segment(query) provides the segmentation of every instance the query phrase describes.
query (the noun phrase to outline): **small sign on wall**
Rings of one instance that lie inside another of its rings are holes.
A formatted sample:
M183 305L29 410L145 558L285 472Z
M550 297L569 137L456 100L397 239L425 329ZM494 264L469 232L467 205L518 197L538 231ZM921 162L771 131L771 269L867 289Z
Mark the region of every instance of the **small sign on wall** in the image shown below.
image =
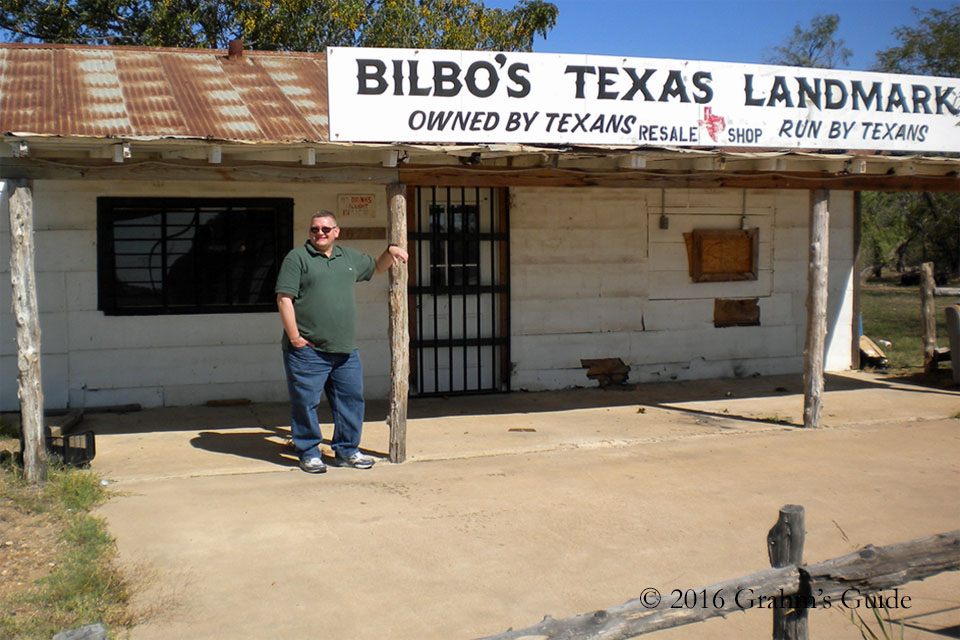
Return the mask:
M371 219L375 217L376 213L376 202L374 194L342 194L338 196L338 218L355 219Z

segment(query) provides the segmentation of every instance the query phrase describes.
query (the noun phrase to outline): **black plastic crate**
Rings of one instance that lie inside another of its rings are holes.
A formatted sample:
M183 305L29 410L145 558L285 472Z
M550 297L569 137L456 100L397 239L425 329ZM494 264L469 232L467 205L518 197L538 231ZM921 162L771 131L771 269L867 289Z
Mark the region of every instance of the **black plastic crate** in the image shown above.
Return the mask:
M75 466L83 466L89 464L96 456L95 435L93 431L84 432L60 436L47 436L46 442L47 450L50 454L57 457L64 464Z

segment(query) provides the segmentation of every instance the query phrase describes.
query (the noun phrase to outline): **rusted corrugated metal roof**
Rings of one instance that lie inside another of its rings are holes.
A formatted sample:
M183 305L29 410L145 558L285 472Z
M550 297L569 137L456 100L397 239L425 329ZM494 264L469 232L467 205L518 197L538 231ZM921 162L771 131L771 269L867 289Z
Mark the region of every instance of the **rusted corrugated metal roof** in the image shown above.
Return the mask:
M244 51L240 57L228 58L226 51L29 44L0 44L0 130L3 134L64 136L71 137L193 138L256 143L323 142L329 141L326 54Z

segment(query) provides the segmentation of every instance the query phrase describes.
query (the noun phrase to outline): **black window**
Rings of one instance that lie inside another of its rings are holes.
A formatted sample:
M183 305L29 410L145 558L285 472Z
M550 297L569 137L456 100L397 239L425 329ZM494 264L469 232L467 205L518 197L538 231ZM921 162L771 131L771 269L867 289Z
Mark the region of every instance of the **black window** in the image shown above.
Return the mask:
M105 198L98 198L98 308L110 315L178 314L258 312L276 310L274 288L280 263L292 245L293 199L243 198Z

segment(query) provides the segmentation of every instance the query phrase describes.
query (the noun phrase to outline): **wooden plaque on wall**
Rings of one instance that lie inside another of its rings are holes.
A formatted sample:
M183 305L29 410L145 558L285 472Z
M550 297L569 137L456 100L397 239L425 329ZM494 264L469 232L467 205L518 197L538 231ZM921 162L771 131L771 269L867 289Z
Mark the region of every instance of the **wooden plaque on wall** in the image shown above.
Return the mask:
M713 230L707 229L695 230L687 236L690 274L694 282L708 282L750 280L757 280L758 242L758 228L740 230Z

